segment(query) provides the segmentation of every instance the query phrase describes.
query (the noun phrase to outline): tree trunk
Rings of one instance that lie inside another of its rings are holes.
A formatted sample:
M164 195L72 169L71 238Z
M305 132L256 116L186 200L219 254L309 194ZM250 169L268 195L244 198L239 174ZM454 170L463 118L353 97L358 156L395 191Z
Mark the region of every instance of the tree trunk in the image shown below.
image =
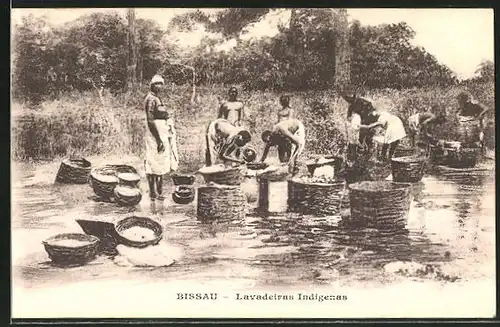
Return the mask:
M135 21L135 9L131 8L127 11L128 27L128 46L127 79L127 91L133 91L137 82L137 48L136 44Z
M332 20L334 25L333 27L336 32L335 41L334 72L334 87L338 90L340 90L347 86L350 82L350 72L351 52L349 44L349 28L347 10L345 9L332 9L332 13L334 16Z

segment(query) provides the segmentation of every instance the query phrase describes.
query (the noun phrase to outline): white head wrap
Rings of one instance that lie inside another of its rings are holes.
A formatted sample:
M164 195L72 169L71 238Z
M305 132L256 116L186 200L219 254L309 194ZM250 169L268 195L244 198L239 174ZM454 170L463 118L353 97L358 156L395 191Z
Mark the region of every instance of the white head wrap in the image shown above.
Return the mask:
M150 83L152 85L158 83L165 84L163 77L159 75L154 75Z

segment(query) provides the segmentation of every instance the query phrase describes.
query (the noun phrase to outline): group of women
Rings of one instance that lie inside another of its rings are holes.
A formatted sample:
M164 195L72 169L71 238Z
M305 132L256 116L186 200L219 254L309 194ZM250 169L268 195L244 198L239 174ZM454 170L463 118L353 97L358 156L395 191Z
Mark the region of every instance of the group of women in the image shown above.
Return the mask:
M371 150L375 142L382 144L379 160L386 161L391 159L401 140L408 135L401 118L386 111L377 110L371 101L353 93L345 92L341 96L349 105L347 115L349 125L347 157L347 164L357 161L361 148ZM177 170L178 158L175 127L165 107L159 97L159 92L164 84L163 78L156 74L151 81L151 88L144 102L147 120L145 168L149 185L151 199L163 199L162 188L163 176L169 172ZM247 146L252 139L251 133L244 128L245 106L238 98L237 88L231 87L228 93L228 99L221 104L216 118L207 125L206 134L205 166L212 166L220 162L226 165L236 165L255 160L256 152ZM282 107L278 109L273 129L262 132L261 138L266 143L260 162L265 161L271 148L276 146L280 163L287 163L291 174L298 172L297 159L304 150L306 133L303 123L295 117L295 112L290 105L290 97L284 94L279 100ZM436 142L432 135L433 128L446 122L445 114L436 114L429 111L418 113L410 117L407 122L409 135L413 146ZM483 118L487 110L465 94L460 94L458 100L460 108L458 115L464 127L466 137L470 139L478 135L480 143L482 136Z

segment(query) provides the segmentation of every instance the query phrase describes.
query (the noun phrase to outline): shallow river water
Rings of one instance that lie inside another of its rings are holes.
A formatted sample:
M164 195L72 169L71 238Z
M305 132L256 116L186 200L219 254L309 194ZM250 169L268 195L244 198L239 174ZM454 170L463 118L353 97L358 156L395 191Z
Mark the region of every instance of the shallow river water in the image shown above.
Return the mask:
M376 288L410 281L424 285L428 283L455 284L495 279L495 187L493 163L489 163L489 168L469 174L426 175L422 182L414 186L407 230L390 235L384 235L372 230L352 232L339 227L339 217L312 217L287 214L280 216L264 217L248 214L243 224L207 226L197 221L194 202L188 206L176 205L167 197L163 204L151 204L146 195L136 209L119 208L112 204L93 201L91 188L87 185L56 185L52 184L58 164L35 168L26 167L18 168L18 177L13 179L12 249L14 312L27 315L51 311L47 309L29 313L38 302L57 298L59 304L84 288L98 298L106 295L99 292L106 285L119 293L128 287L146 289L146 285L172 284L176 286L197 284L212 285L219 283L242 289L281 289L310 288L332 285L338 288ZM68 232L82 232L75 219L88 218L113 221L131 214L136 214L154 217L164 225L164 241L175 253L175 263L168 267L144 268L119 266L110 258L102 256L82 267L56 267L51 264L41 242L52 235ZM397 265L403 262L412 262L439 268L442 273L417 275L396 273L388 268L390 263ZM144 179L140 188L147 189ZM169 183L167 194L173 189ZM157 294L151 288L149 294Z

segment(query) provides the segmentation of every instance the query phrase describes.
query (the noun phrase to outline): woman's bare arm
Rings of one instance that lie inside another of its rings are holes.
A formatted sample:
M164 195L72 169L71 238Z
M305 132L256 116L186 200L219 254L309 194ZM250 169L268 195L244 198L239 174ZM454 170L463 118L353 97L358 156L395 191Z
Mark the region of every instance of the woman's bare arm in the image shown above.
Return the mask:
M243 163L243 161L233 158L230 155L234 152L235 148L234 144L231 142L229 143L224 145L221 150L220 155L221 159L233 162L239 163Z

